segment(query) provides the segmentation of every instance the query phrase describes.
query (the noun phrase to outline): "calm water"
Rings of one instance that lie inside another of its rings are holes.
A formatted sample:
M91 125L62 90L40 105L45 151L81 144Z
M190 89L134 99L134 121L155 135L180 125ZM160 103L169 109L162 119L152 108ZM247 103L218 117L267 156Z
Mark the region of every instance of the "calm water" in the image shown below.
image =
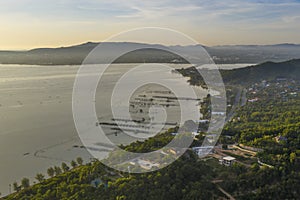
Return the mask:
M38 173L46 174L46 170L51 166L60 165L62 161L69 162L79 156L83 157L86 161L91 157L84 148L76 148L81 146L74 124L72 114L72 92L74 79L79 66L38 66L16 65L0 65L0 161L0 192L4 195L9 192L9 184L15 181L20 182L22 177L27 177L32 178ZM135 64L115 64L106 75L103 81L105 87L110 88L114 86L115 82L114 78L119 76L126 71L132 68ZM99 115L106 116L106 104L103 102L107 94L105 90L101 90L101 94L97 92L96 103L100 111ZM133 138L124 137L120 134L110 136L113 141L117 143L129 143ZM228 69L247 66L248 65L224 65L220 67ZM207 92L198 88L199 96L204 97ZM182 68L184 65L171 65L175 68ZM174 79L183 78L178 75L174 74ZM146 76L149 72L146 71L141 77ZM88 76L94 76L94 74L85 74ZM170 72L155 72L158 73L172 73Z

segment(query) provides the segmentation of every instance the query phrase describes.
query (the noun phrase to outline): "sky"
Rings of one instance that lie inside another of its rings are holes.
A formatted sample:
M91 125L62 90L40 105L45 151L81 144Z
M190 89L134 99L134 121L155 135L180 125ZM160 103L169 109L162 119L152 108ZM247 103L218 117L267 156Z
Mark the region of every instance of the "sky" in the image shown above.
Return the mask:
M19 50L43 47L55 47L66 46L83 43L88 41L101 42L111 36L130 29L142 27L160 27L173 29L181 32L191 37L201 44L210 46L219 45L256 44L300 43L300 0L193 0L155 0L149 1L135 0L15 0L0 0L0 50ZM155 43L169 44L164 41L159 41Z

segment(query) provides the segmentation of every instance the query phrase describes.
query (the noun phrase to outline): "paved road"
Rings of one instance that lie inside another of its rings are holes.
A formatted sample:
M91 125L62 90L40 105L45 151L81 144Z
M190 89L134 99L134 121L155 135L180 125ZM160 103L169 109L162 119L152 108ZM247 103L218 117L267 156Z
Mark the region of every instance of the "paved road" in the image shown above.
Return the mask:
M258 153L250 150L244 149L236 145L232 145L232 147L241 150L239 151L243 151L252 155L253 156L254 156Z
M238 91L236 95L235 100L230 111L227 115L226 120L226 122L230 121L233 117L237 108L239 107L239 105L241 97L242 89L240 88L238 88Z
M236 199L222 188L221 187L217 185L217 188L224 194L229 198L227 199L234 200Z
M240 104L241 103L240 105L241 107L245 105L247 101L246 93L247 95L247 89L244 88L242 93L241 100Z

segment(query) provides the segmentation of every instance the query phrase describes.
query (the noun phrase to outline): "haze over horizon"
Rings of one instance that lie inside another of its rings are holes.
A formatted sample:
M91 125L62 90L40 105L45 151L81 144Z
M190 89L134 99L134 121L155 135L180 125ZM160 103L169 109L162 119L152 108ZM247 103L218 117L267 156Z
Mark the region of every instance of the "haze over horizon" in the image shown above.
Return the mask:
M0 49L0 51L32 51L30 50L49 48L51 49L62 48L74 47L91 43L97 44L98 43L103 43L100 41L84 41L84 42L73 44L68 45L50 46L43 46L34 48L26 49ZM267 46L286 45L293 45L300 46L300 44L294 43L283 43L265 44L234 44L216 45L208 46L210 45L204 45L199 43L199 45L205 46L208 47L215 47L238 46ZM131 43L155 45L162 45L168 47L168 46L172 47L173 46L189 46L188 44L186 45L170 44L152 43L135 42L121 41L117 41L112 43ZM105 43L105 42L106 41L102 42ZM110 43L110 42L111 41L107 42ZM191 46L193 46L192 44Z
M281 1L277 0L247 0L242 2L237 0L222 1L212 0L202 0L198 1L192 0L187 0L175 2L169 0L145 2L135 1L121 1L79 0L73 1L69 0L49 1L26 0L20 1L12 0L0 2L1 32L0 44L1 50L25 50L43 47L54 47L69 46L84 43L88 41L103 41L112 35L131 29L141 27L161 27L173 29L184 33L195 39L201 44L208 46L223 45L239 45L259 44L263 45L287 43L300 44L300 39L298 35L300 28L300 0ZM166 45L175 45L162 41L160 43ZM148 38L151 44L152 39Z

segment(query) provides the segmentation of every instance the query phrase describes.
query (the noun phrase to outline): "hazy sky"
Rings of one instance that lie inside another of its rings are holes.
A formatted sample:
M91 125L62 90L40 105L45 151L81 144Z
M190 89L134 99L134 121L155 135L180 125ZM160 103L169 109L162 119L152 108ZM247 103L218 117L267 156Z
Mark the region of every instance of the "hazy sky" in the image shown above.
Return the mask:
M101 41L112 35L129 29L146 26L164 27L180 31L192 37L202 44L207 45L238 44L263 44L286 43L300 43L300 0L197 0L154 0L150 1L136 0L54 0L0 0L0 49L26 49L49 46L49 47L64 46L81 43L88 41Z

